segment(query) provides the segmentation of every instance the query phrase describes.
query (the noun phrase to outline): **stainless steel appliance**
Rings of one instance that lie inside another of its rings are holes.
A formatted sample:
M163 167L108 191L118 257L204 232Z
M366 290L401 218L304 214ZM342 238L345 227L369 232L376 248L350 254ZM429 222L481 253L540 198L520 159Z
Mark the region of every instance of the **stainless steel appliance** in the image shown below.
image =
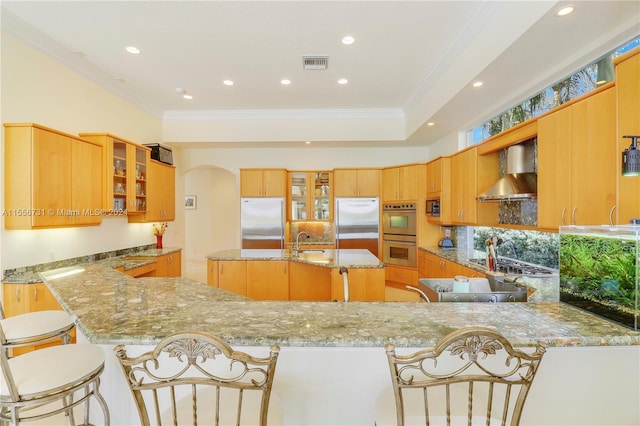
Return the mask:
M424 292L431 302L527 302L528 298L528 293L526 287L522 287L515 284L497 280L491 276L486 279L476 279L477 281L486 280L486 285L476 288L472 288L467 292L457 292L453 291L454 283L454 279L450 278L423 279L419 279L419 289Z
M413 267L417 267L417 250L416 203L387 203L383 205L383 242L382 246L383 250L382 261L387 264Z
M378 198L336 198L335 203L335 218L336 248L341 249L366 249L378 257L379 233L379 203Z
M439 217L440 215L440 198L435 198L431 199L427 199L426 202L426 209L425 213L427 216L434 217Z
M263 197L259 198L241 198L241 227L242 249L285 249L285 199L280 197Z
M416 203L385 203L383 206L383 213L382 217L383 227L383 234L398 235L416 236L417 232L416 221Z

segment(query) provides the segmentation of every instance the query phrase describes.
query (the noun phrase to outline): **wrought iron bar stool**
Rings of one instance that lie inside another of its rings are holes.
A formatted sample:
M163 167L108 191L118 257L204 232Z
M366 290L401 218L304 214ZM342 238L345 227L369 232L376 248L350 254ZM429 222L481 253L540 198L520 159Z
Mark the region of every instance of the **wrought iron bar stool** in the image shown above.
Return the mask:
M405 355L398 355L393 344L385 346L395 400L395 416L389 414L389 410L376 412L376 422L377 426L391 424L401 426L406 424L435 425L519 425L526 398L545 351L544 346L539 342L531 354L513 348L509 341L499 333L491 329L482 327L466 327L453 332L443 338L432 348Z
M23 354L9 359L4 344L0 349L0 424L10 424L15 426L23 422L38 420L64 413L68 416L70 425L75 425L73 408L84 403L84 425L89 425L90 409L90 400L93 396L101 407L105 425L110 425L108 406L99 391L100 375L104 369L105 357L104 351L96 345L84 344L70 344L48 347ZM5 341L2 324L0 326L0 341Z
M2 306L0 306L0 324L4 332L2 340L0 342L8 358L13 356L12 350L15 348L36 345L60 339L64 345L71 341L71 333L74 329L75 325L71 316L65 312L60 310L51 310L26 313L5 318Z
M259 358L233 349L223 340L216 336L200 332L185 332L171 335L161 340L153 350L136 357L128 358L124 344L117 346L115 350L128 384L133 394L142 425L160 424L257 425L276 424L282 420L277 417L282 413L270 411L271 391L279 350L279 346L272 346L267 357Z

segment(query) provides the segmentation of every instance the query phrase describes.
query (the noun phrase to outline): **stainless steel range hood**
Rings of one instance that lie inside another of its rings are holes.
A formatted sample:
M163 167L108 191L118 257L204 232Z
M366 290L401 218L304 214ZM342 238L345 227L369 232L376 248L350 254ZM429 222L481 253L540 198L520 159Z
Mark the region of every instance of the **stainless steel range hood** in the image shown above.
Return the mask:
M514 200L525 200L537 197L537 176L535 172L535 150L532 144L523 144L525 143L507 147L507 174L501 178L493 185L483 193L478 196L477 200L483 202L492 202Z

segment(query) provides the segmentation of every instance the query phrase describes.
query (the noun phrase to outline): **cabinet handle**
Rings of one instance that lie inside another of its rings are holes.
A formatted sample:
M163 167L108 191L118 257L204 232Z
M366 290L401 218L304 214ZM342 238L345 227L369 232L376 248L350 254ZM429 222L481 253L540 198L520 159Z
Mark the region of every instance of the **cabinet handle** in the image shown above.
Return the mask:
M35 285L33 289L34 291L34 301L37 301L37 288Z
M572 223L573 225L577 225L576 223L575 216L575 212L576 214L577 207L573 207L575 208L572 211L571 217Z
M285 262L283 266L283 273L286 274L287 272L287 263Z
M220 263L220 267L219 271L221 275L223 272L223 268L224 264L222 263Z
M612 226L614 225L613 220L613 214L617 207L615 204L611 209L610 212L609 217L610 225Z
M566 208L563 208L561 215L561 222L564 227L566 225L565 216Z
M20 287L17 287L16 290L16 301L19 302L20 302Z

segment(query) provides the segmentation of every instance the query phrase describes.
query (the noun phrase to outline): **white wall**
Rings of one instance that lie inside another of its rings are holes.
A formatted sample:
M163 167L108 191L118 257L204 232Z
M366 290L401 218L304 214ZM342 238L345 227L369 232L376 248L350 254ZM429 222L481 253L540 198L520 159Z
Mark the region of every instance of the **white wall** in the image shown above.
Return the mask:
M1 119L3 123L18 122L33 122L73 134L81 132L109 132L140 143L157 142L161 140L162 124L160 119L145 112L86 78L53 60L48 56L15 39L6 33L2 33L1 48ZM0 261L1 270L106 251L152 243L154 239L149 225L131 225L121 218L104 219L102 226L31 231L5 230L2 222ZM4 209L4 182L0 187L1 201ZM166 244L171 244L172 238L169 232ZM4 135L3 131L2 146L4 153ZM4 169L4 159L0 163Z
M214 167L200 166L185 173L185 195L195 195L197 199L197 210L185 210L185 239L187 243L185 247L185 256L189 259L201 259L208 254L221 250L232 248L240 248L240 242L239 197L237 188L236 175L226 170Z

